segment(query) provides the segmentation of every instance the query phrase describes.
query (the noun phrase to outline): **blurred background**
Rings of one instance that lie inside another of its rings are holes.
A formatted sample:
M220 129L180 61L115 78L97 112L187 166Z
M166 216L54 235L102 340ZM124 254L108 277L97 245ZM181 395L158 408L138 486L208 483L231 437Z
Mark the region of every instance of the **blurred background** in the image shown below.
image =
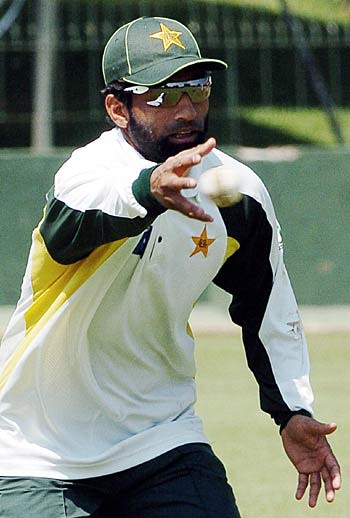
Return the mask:
M242 514L245 518L274 517L350 517L348 478L350 418L347 411L350 380L348 375L350 324L350 209L350 0L0 0L0 212L1 230L0 281L0 337L18 299L33 229L41 218L45 197L56 171L75 147L86 144L107 128L100 91L103 86L101 60L104 45L117 27L141 15L157 15L176 18L189 26L198 40L203 54L224 59L229 65L228 72L215 74L211 101L210 134L216 137L220 148L253 168L263 180L271 193L284 238L286 262L309 336L313 383L317 397L315 409L319 418L338 421L339 429L333 443L343 467L345 486L333 507L322 502L315 512L308 510L305 502L295 503L293 496L296 480L294 470L281 451L278 433L269 418L261 419L254 380L248 376L239 337L228 320L226 310L228 299L211 285L195 309L191 324L198 338L198 368L199 407L216 450L225 461L230 479L237 491Z
M347 305L350 301L349 285L350 277L348 230L350 222L348 203L350 192L349 155L350 133L350 0L187 0L138 0L0 0L0 206L2 225L0 285L0 305L13 305L18 296L32 229L40 218L46 192L57 169L75 147L86 144L107 127L100 91L102 87L101 58L105 43L117 27L141 15L158 15L176 18L189 26L199 41L203 54L224 59L230 64L227 72L216 74L211 102L210 133L217 138L218 146L254 168L270 190L283 231L286 261L300 305ZM209 288L202 300L210 300L213 292Z

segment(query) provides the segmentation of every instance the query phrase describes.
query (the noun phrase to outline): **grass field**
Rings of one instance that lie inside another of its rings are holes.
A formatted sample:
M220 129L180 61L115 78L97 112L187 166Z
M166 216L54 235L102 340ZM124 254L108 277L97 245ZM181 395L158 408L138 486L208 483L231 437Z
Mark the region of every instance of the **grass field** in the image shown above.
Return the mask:
M342 467L343 477L343 487L337 494L334 504L326 504L323 493L315 510L308 507L306 498L299 502L294 499L297 477L295 469L287 458L282 448L278 430L268 415L259 410L257 386L245 362L245 357L239 336L215 335L210 336L198 335L197 340L197 369L198 395L197 412L203 417L206 431L216 452L224 462L242 514L242 518L349 518L350 512L349 464L350 460L350 416L348 412L350 396L350 334L341 333L332 335L318 334L308 336L312 368L311 377L315 395L315 416L320 420L337 422L338 430L329 438Z
M313 19L322 22L331 20L340 23L348 24L349 20L350 4L348 0L287 0L287 4L291 12L297 16ZM281 13L281 4L280 0L221 0L221 1L235 6L269 11L273 13ZM201 0L204 1L217 2L217 0Z
M245 120L262 128L282 132L283 135L288 136L296 142L302 142L305 144L317 145L323 147L331 147L336 144L336 140L331 128L328 118L324 110L320 108L299 108L270 106L258 107L240 107L240 116ZM335 115L347 146L350 146L350 109L338 108L335 111Z
M329 439L342 467L343 486L336 496L334 504L326 504L323 492L315 509L308 508L306 497L298 503L294 497L297 479L297 473L285 454L281 444L278 428L268 416L259 409L257 385L246 365L244 351L239 334L197 334L196 339L197 380L198 392L197 413L202 416L207 434L214 449L224 463L243 518L350 518L350 485L349 481L350 451L350 415L348 411L350 399L350 333L342 332L330 334L308 334L309 349L312 367L311 379L316 398L315 403L315 417L321 421L336 421L339 429Z

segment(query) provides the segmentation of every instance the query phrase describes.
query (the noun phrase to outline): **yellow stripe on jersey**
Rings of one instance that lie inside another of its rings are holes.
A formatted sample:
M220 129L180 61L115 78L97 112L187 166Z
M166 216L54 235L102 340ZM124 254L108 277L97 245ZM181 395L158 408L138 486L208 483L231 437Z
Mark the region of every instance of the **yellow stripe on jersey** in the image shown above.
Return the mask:
M33 302L25 314L26 329L24 338L6 364L0 379L0 391L5 384L20 359L32 341L59 309L92 275L112 254L126 242L128 238L123 239L98 247L88 257L70 265L62 265L53 260L48 252L43 239L38 229L35 229L33 236L34 247L32 257L32 278Z
M222 264L224 264L228 258L234 254L240 247L240 243L235 239L229 236L227 236L227 245L225 254L224 259Z
M188 321L186 328L186 332L193 340L194 336L194 335L191 327L189 322Z
M228 258L234 254L240 247L240 243L235 239L229 236L227 236L227 243L225 255L222 264L224 264ZM188 335L192 338L194 338L194 335L191 327L189 323L189 321L187 324L186 331Z

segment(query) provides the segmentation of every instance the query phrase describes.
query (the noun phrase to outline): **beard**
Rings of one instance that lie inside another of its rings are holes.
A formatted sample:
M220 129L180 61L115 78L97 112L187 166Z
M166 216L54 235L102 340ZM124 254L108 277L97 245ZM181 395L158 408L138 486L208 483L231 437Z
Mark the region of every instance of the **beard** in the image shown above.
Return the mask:
M196 120L189 123L174 121L169 127L169 135L157 139L154 136L152 129L142 122L137 121L131 110L128 126L128 136L133 145L142 156L148 160L158 163L162 163L168 158L182 151L196 146L202 143L206 140L208 125L208 115L203 122ZM195 138L189 143L177 143L171 142L169 136L179 131L185 131L187 129L194 131Z

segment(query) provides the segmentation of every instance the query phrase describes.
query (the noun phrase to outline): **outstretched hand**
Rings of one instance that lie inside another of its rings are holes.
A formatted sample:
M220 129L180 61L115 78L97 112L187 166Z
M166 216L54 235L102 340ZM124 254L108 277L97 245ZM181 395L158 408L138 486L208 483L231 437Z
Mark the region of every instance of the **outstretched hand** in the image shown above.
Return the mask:
M309 506L315 508L323 480L325 490L326 500L331 503L334 499L336 490L340 489L341 485L341 477L339 465L325 436L332 433L337 429L336 423L324 424L319 422L309 417L299 415L295 415L288 422L285 428L282 430L281 435L284 448L289 458L296 468L299 474L297 490L295 495L298 500L302 499L308 486L310 487L309 498Z
M213 221L212 217L204 211L202 207L191 202L181 194L181 189L190 189L196 187L197 183L193 178L188 177L190 169L195 165L199 164L203 157L212 151L216 147L216 142L214 138L210 138L205 142L195 147L181 152L174 156L169 158L162 164L153 171L150 180L150 184L152 195L164 206L170 209L176 210L191 218L207 222Z

